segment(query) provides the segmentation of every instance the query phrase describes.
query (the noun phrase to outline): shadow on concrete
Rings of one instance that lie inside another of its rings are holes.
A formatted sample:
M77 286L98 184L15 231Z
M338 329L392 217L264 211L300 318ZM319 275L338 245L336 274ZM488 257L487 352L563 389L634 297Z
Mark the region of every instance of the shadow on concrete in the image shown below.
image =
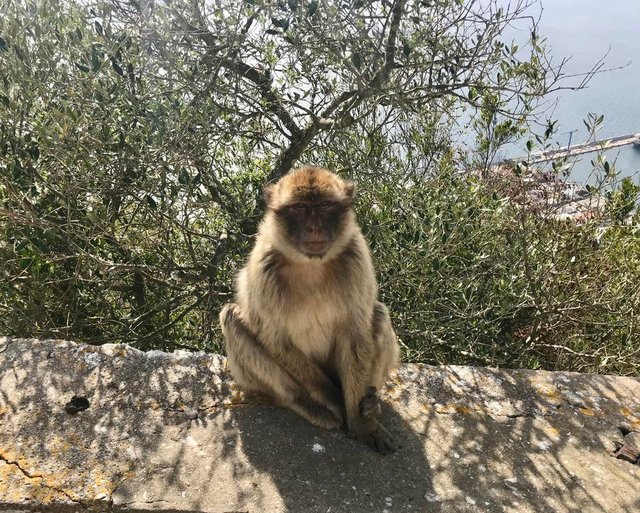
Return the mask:
M319 430L289 411L245 402L225 371L222 357L203 354L142 353L125 346L94 347L63 343L14 340L0 350L0 507L41 510L78 504L92 508L111 506L131 511L250 512L290 511L335 512L613 512L630 513L640 511L640 468L611 456L622 435L619 427L640 431L640 382L631 378L525 371L502 371L456 367L405 366L385 391L384 422L402 447L397 453L383 457L340 433ZM63 408L73 395L87 396L90 408L71 416Z
M430 469L420 436L411 429L395 409L385 404L382 420L401 447L395 454L382 456L361 443L349 439L343 431L327 433L312 426L303 419L285 410L259 406L239 413L236 417L242 448L252 467L269 475L281 498L283 507L288 511L328 512L424 511L424 493L432 489ZM434 505L429 511L439 511L438 505Z
M452 366L412 371L406 368L400 373L405 380L390 394L403 405L404 416L415 431L423 435L424 448L432 466L433 500L439 501L442 511L586 512L640 512L640 468L614 458L614 451L622 440L620 427L637 431L640 427L639 381L629 378L569 373L553 373L524 370L498 370ZM423 511L434 511L432 504L424 507Z

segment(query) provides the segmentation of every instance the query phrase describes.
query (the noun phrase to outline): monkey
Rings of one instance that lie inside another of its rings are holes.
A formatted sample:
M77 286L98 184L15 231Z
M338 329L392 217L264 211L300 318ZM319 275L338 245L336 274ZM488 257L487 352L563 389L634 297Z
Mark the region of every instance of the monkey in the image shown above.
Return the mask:
M236 382L247 391L266 395L277 404L288 408L318 427L330 430L346 426L348 436L365 443L382 454L395 451L397 445L379 419L382 410L376 392L382 387L390 371L399 365L399 346L387 307L377 299L378 289L370 249L356 221L354 210L354 184L321 167L305 166L290 171L274 184L265 187L266 212L259 227L254 246L245 265L236 276L235 302L225 305L219 315L230 371Z

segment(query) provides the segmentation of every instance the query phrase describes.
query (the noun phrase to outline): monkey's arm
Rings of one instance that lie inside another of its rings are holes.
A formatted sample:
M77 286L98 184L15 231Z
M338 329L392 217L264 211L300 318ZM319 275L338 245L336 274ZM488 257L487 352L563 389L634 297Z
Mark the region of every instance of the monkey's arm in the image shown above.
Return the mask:
M270 335L261 336L253 335L255 341L275 364L290 376L300 387L308 393L311 398L331 411L339 420L343 419L342 395L340 391L318 365L309 358L294 344L285 335L274 330ZM234 306L238 321L242 323L247 331L251 332L245 316L239 308ZM277 316L274 312L273 317Z
M341 359L342 365L339 371L343 390L346 414L346 419L349 435L364 442L375 450L383 454L396 450L397 446L386 429L378 420L379 408L375 394L375 389L372 385L372 378L374 374L374 366L377 362L375 351L375 345L368 341L367 336L351 330L344 334L343 354Z
M335 406L336 414L327 406L328 400L320 401L312 398L308 387L296 380L283 366L281 362L267 351L265 346L243 321L241 311L236 304L228 304L222 309L220 317L229 365L237 382L247 390L260 392L272 397L280 404L291 409L316 426L326 429L335 429L343 425L343 416L341 407Z
M339 418L343 418L342 396L340 391L318 365L309 358L296 346L290 340L282 339L277 343L264 347L270 355L292 378L308 391L312 398L328 408Z

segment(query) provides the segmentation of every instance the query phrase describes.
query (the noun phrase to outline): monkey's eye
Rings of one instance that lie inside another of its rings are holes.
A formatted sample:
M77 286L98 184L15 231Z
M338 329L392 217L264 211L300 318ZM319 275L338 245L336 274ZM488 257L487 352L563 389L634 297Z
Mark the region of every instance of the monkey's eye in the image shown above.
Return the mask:
M327 201L322 201L324 202L321 202L317 205L321 208L327 208L331 206L331 202Z
M305 203L297 203L292 205L292 208L297 211L302 211L306 210L307 206Z

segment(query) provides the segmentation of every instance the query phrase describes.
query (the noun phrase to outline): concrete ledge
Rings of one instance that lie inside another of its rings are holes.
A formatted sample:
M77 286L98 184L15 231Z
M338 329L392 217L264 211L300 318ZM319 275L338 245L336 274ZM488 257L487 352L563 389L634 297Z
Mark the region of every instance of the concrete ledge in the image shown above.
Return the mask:
M640 431L640 380L622 377L461 367L404 366L384 392L386 424L403 447L394 455L383 457L348 439L342 432L321 432L288 411L248 402L224 370L224 357L204 353L140 351L124 345L87 346L63 341L0 339L0 510L72 511L113 509L206 512L479 512L640 512L640 466L614 457L626 433ZM80 399L70 405L73 396L89 400L87 410Z

